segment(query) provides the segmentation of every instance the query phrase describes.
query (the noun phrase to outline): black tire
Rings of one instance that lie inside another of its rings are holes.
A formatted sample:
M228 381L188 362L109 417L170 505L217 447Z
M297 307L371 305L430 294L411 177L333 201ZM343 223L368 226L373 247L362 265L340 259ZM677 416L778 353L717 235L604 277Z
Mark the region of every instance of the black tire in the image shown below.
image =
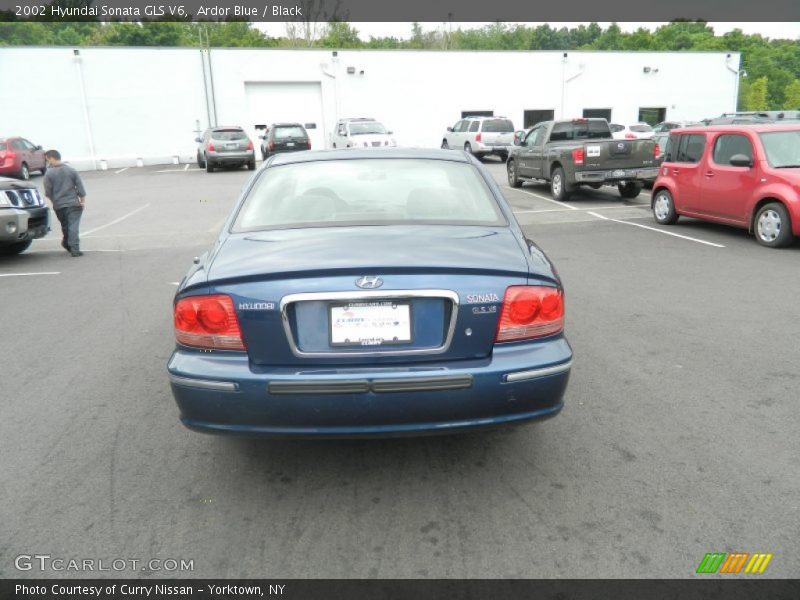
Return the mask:
M677 221L679 216L676 211L673 199L669 191L665 189L661 189L654 195L652 208L655 221L660 224L665 225L669 225L673 224Z
M464 146L464 150L467 154L474 155L473 152L471 145L468 141Z
M632 182L628 182L624 184L618 184L618 190L621 197L625 199L632 199L637 197L641 192L642 188L639 184Z
M449 145L446 139L443 139L440 147L442 148L440 149L450 149Z
M206 167L206 164L200 153L198 151L197 156L197 163L198 167L202 169Z
M46 174L47 168L47 164L46 161L40 170L41 175L43 176Z
M19 175L19 179L26 181L30 179L30 172L27 164L23 162L21 165Z
M209 161L207 157L205 159L205 168L207 173L213 173L215 169L214 165L212 164L210 160Z
M253 171L251 170L255 170L256 167L255 158L247 163L247 169Z
M499 159L500 158L502 162L507 162L508 158L509 155L506 153L502 153L500 154L499 155Z
M261 149L262 161L266 161L268 157L267 153L265 152L263 148Z
M522 183L518 176L516 169L515 161L513 159L507 162L507 173L509 185L514 188L517 188L521 187Z
M793 240L790 217L784 205L778 202L771 202L761 207L756 214L753 224L753 228L756 239L761 245L772 248L784 247L790 245Z
M562 167L557 167L551 174L551 179L550 183L551 189L551 194L554 199L562 202L568 200L572 191L567 185L564 171Z
M592 184L588 184L589 187L595 190L598 190L602 188L603 186L603 184L598 183L594 183Z
M18 242L13 244L5 245L0 246L0 255L3 255L7 256L19 254L23 252L29 248L32 243L32 240L25 240L27 241Z

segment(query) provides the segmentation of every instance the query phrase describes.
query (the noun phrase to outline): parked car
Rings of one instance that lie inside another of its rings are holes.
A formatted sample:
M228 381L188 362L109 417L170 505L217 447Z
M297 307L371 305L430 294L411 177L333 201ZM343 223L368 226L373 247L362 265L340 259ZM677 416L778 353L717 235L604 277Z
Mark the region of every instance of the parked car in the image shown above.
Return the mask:
M758 114L749 115L745 114L744 115L730 116L724 116L707 120L705 124L709 126L719 125L756 124L768 124L775 121L770 117Z
M49 224L49 210L43 197L32 183L4 177L0 177L0 255L6 255L19 254L29 248L34 239L43 237L50 231Z
M302 124L296 123L278 123L270 126L263 137L260 147L262 158L265 161L271 155L283 152L289 152L307 150L311 150L311 141L305 128Z
M47 165L42 147L34 144L22 137L0 138L0 176L14 177L23 180L29 180L31 171L38 171L43 175L47 169Z
M653 129L654 133L658 133L669 132L670 130L680 128L692 126L699 126L704 124L698 121L664 121L654 126Z
M299 437L386 436L459 431L547 418L561 411L573 355L564 333L563 284L547 257L523 232L490 173L472 156L439 150L362 148L278 154L265 164L235 206L214 247L198 259L178 287L174 302L175 350L168 363L168 377L184 425L203 432Z
M658 170L655 164L656 149L653 140L614 140L607 121L603 119L579 119L541 122L530 130L521 141L516 142L507 162L508 185L519 188L525 180L544 180L550 182L552 197L563 202L582 184L598 189L604 185L616 185L622 198L635 198L647 182L655 179Z
M769 125L732 125L682 129L671 134L664 159L654 186L652 205L655 220L661 224L674 224L681 215L742 227L753 233L760 244L771 247L787 246L800 232L800 125Z
M648 123L637 123L632 125L625 125L611 124L610 127L614 139L651 139L654 135L654 130Z
M382 123L371 118L349 118L338 120L331 142L333 148L396 147L397 144L392 131L388 131Z
M246 165L249 170L255 170L255 156L254 145L243 128L236 126L222 126L207 129L202 136L194 139L198 143L197 154L197 163L200 168L205 168L207 172L212 173L217 167L226 166L235 166L239 167Z
M514 126L511 120L505 117L493 117L478 116L463 118L447 129L440 144L442 149L459 149L480 158L493 154L498 156L505 162L514 143Z

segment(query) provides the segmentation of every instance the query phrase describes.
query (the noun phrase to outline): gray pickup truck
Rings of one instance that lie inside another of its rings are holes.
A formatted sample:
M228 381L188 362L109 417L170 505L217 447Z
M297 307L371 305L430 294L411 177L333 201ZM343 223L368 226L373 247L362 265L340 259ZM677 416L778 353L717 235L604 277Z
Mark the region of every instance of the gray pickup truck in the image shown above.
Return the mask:
M604 185L616 185L622 198L636 198L646 183L654 180L658 172L655 141L646 139L614 140L606 119L584 119L541 122L526 132L517 132L512 149L507 160L508 182L513 187L518 187L526 180L544 180L550 183L553 198L564 202L577 187L584 185L597 189Z
M45 236L49 231L49 210L43 198L35 185L26 181L0 177L0 256L18 254L27 249L31 244L33 239Z

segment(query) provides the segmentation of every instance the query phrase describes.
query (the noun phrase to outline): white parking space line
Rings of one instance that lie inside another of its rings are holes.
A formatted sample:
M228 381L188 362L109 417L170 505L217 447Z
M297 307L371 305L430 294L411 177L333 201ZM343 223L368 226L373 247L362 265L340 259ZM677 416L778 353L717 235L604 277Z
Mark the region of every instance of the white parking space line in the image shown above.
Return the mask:
M115 170L115 174L119 174L128 170L129 168L130 167L126 167L121 169L120 169L116 171Z
M189 169L190 165L187 163L184 168L183 170L186 171Z
M116 224L128 218L149 207L151 203L148 203L134 210L111 222L82 233L82 237L87 237L91 234Z
M59 275L60 272L31 272L27 273L18 273L0 274L0 277L8 277L29 276L38 276L55 275Z
M718 248L724 248L725 246L696 238L690 237L648 226L627 221L610 218L593 212L587 213L602 220L634 226L679 238Z
M594 210L625 209L650 209L646 206L628 205L615 205L613 206L606 206L586 208L576 208L576 210L587 212ZM528 214L541 213L564 212L569 212L571 209L542 209L538 210L514 210L514 214Z
M513 188L507 185L503 185L502 187L511 191L515 192L520 193L527 196L533 196L540 199L544 200L572 210L579 210L579 208L570 205L544 196L534 192L530 191L525 191L521 189Z

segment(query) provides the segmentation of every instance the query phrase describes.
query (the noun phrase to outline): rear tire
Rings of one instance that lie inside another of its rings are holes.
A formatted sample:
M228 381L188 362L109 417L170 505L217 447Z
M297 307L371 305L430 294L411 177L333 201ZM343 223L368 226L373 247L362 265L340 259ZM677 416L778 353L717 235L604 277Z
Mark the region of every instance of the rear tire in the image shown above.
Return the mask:
M197 156L197 164L199 168L203 168L207 167L205 162L201 156L201 155L198 151Z
M467 154L474 155L473 152L471 145L468 141L464 146L464 150Z
M256 165L255 160L255 158L247 163L247 169L253 171L251 170L255 170Z
M670 225L675 223L678 219L678 215L675 208L673 199L669 191L665 189L660 189L653 200L653 216L657 223L664 225Z
M522 186L522 181L518 177L515 162L513 159L507 162L507 172L509 185L513 188L518 188Z
M571 194L572 190L567 187L564 171L562 167L558 167L551 173L551 194L555 200L561 201L563 202L568 200Z
M21 165L19 175L19 179L26 181L30 179L30 172L28 167L26 163L23 162Z
M783 204L776 202L772 202L761 207L757 213L754 222L754 231L757 241L762 245L772 248L777 248L787 246L791 244L793 240L790 217L786 209Z
M642 188L638 183L629 182L625 184L618 184L618 190L621 197L625 199L632 199L637 197L641 192Z
M205 160L205 164L206 172L209 173L213 173L215 169L215 168L209 159L206 156Z
M19 254L23 252L29 248L32 243L32 240L28 240L7 245L0 246L0 255L4 255L7 256Z

